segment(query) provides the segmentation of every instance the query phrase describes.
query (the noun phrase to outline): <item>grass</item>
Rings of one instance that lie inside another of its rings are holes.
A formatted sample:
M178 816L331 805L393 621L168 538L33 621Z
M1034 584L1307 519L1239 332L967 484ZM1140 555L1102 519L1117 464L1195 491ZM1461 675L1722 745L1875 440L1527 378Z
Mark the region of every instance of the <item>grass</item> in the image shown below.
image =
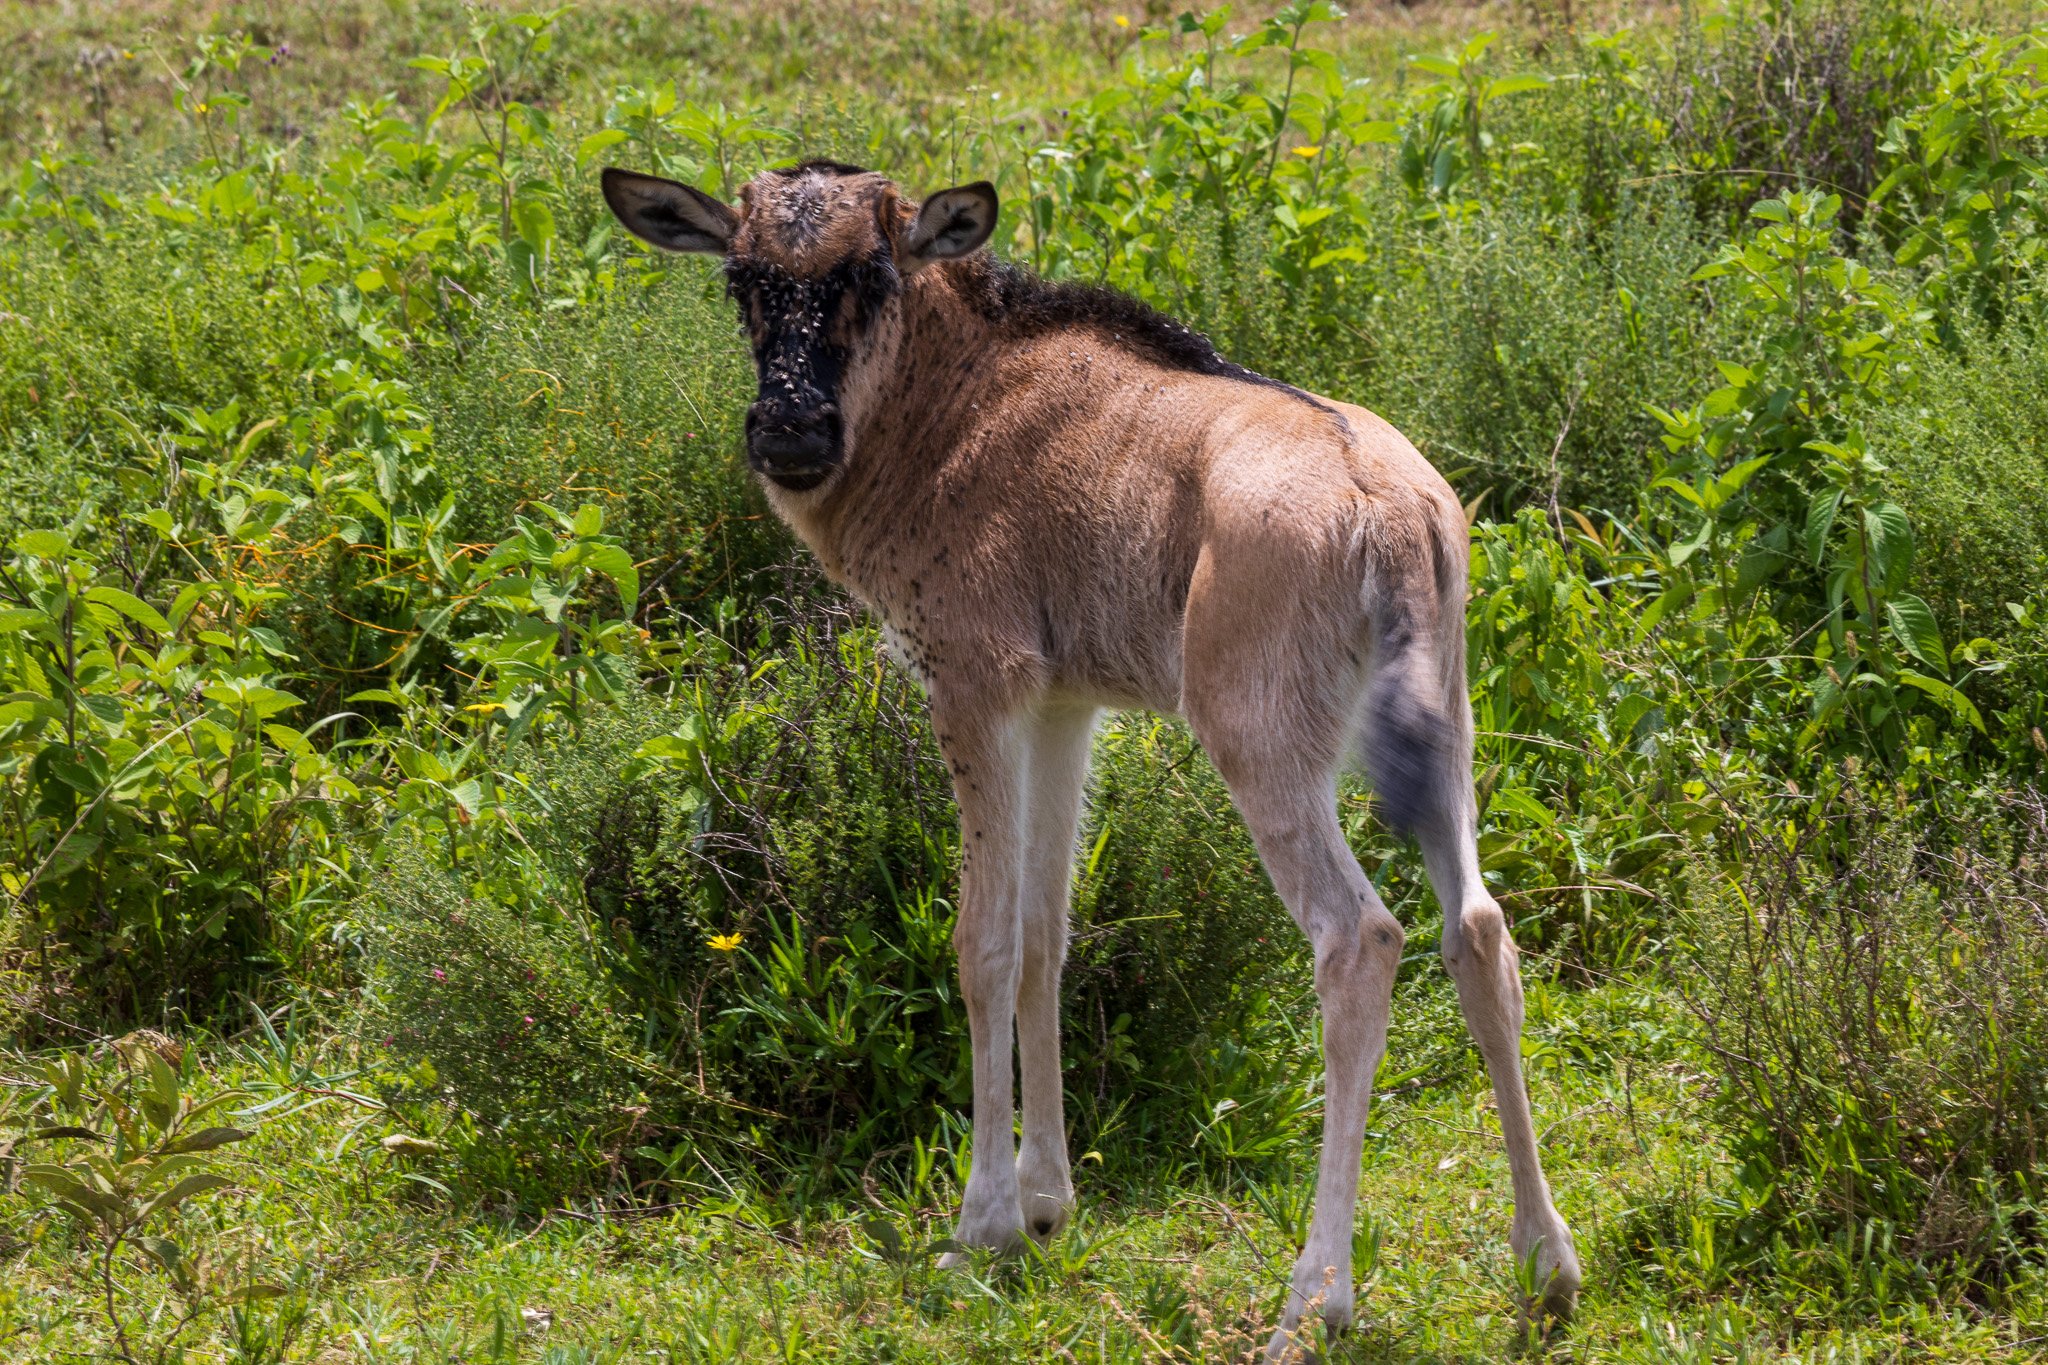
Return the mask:
M1258 1329L1294 1251L1273 1214L1306 1202L1308 1174L1257 1192L1127 1185L1082 1166L1088 1213L1043 1259L950 1275L919 1260L897 1268L878 1256L868 1221L883 1217L915 1244L943 1234L956 1176L944 1168L925 1186L874 1195L874 1205L791 1205L706 1173L704 1203L662 1214L613 1217L581 1208L529 1220L447 1207L434 1196L435 1158L389 1157L378 1142L397 1128L389 1113L332 1099L265 1125L234 1172L244 1185L212 1208L219 1239L304 1280L309 1335L360 1359L494 1358L487 1344L531 1309L552 1315L544 1344L619 1360L665 1349L689 1360L693 1342L728 1343L738 1358L992 1359L1070 1351L1087 1359L1144 1358L1146 1337L1174 1330L1160 1304L1183 1295L1194 1318L1223 1337ZM1479 1070L1465 1057L1445 1084L1381 1101L1368 1145L1368 1225L1380 1231L1370 1323L1347 1348L1357 1358L1485 1358L1508 1339L1507 1172ZM1687 1069L1669 1061L1632 1074L1633 1124L1610 1066L1561 1065L1542 1071L1536 1087L1563 1209L1598 1242L1643 1196L1698 1156L1697 1133L1685 1124ZM46 1225L0 1321L30 1360L82 1347L51 1307L89 1303L58 1225ZM266 1071L245 1047L223 1046L214 1080L224 1086L262 1084ZM1630 1317L1594 1303L1585 1341L1626 1339ZM1599 1004L1597 994L1570 998L1574 1012Z
M679 83L685 98L744 106L767 104L802 118L829 118L835 109L884 108L931 135L940 133L948 107L1027 90L1034 104L1057 104L1091 93L1112 79L1140 24L1171 19L1163 3L1080 6L1058 0L863 0L820 7L798 1L672 3L668 0L598 0L575 7L562 25L561 87L587 97L619 84ZM194 35L242 30L264 44L289 43L291 57L260 78L282 133L306 134L350 100L390 89L411 109L432 101L433 82L406 64L416 53L457 51L467 43L467 15L461 0L336 0L287 14L251 0L114 0L102 5L0 8L0 48L12 55L0 82L0 144L10 156L54 141L125 153L164 148L174 125L158 116L178 80ZM1414 8L1361 5L1332 45L1350 68L1381 81L1399 80L1404 56L1512 17L1505 7L1426 4ZM1269 13L1272 3L1240 6L1246 15Z
M959 1176L947 1151L921 1184L878 1161L861 1198L789 1199L742 1172L702 1172L697 1199L616 1211L580 1204L533 1216L447 1196L467 1186L449 1166L449 1132L425 1135L442 1150L414 1156L386 1150L392 1134L422 1136L377 1102L317 1093L344 1090L245 1039L215 1043L197 1064L212 1083L268 1097L299 1089L224 1168L237 1184L187 1215L189 1239L291 1293L244 1312L243 1339L288 1333L290 1360L623 1362L645 1360L1144 1361L1176 1348L1202 1359L1238 1359L1269 1325L1312 1185L1312 1131L1264 1175L1231 1182L1159 1180L1175 1158L1110 1173L1081 1158L1082 1217L1042 1256L942 1273L918 1249L944 1234ZM1827 1306L1699 1293L1712 1253L1686 1232L1686 1200L1708 1197L1724 1161L1703 1118L1700 1063L1672 1043L1675 1002L1635 982L1566 991L1532 971L1528 1049L1546 1166L1591 1267L1580 1319L1535 1352L1558 1361L2035 1360L2048 1322L2048 1283L2021 1283L1996 1317L1965 1301L1889 1304L1854 1328L1828 1322ZM1433 1074L1378 1098L1368 1139L1357 1255L1361 1320L1325 1357L1332 1361L1489 1361L1525 1351L1509 1312L1515 1285L1505 1243L1510 1185L1483 1071L1454 1032L1448 984L1432 961L1412 968L1400 994L1389 1074L1419 1054L1448 1057ZM0 1358L28 1362L94 1357L105 1340L89 1261L74 1255L61 1219L4 1226L13 1271L0 1293ZM138 1340L176 1302L159 1279L129 1274L121 1298ZM193 1333L194 1359L273 1359L235 1346L236 1324L225 1310ZM346 1074L350 1058L332 1047L312 1070Z

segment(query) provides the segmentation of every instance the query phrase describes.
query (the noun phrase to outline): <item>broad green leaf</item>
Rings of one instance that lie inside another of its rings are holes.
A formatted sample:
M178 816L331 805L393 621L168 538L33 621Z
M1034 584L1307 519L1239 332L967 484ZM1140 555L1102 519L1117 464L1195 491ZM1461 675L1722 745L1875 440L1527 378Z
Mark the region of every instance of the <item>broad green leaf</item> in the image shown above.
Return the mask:
M1824 557L1829 537L1845 491L1840 485L1832 485L1816 493L1810 501L1804 537L1809 562L1817 567Z
M232 1181L220 1174L200 1173L184 1177L170 1189L145 1202L137 1211L137 1222L159 1213L169 1211L194 1196L232 1185Z
M108 1219L118 1218L125 1209L123 1201L117 1196L98 1190L77 1178L70 1169L53 1165L34 1164L23 1169L21 1181L44 1191L83 1216Z
M1951 683L1910 670L1901 670L1897 676L1899 682L1927 693L1945 705L1955 715L1982 733L1986 728L1978 708Z
M165 1237L145 1237L138 1240L146 1252L167 1272L175 1273L184 1258L182 1248L172 1239Z
M578 143L576 155L579 166L586 165L598 154L608 148L626 140L629 135L622 129L605 129L587 136Z
M175 1118L181 1089L178 1075L158 1052L151 1049L140 1049L147 1075L148 1087L140 1097L145 1114L158 1129L168 1129Z
M1903 583L1910 568L1913 552L1913 540L1910 522L1903 509L1892 503L1878 503L1864 509L1864 523L1872 564L1885 588L1895 588Z
M101 850L102 840L99 835L77 832L59 842L51 853L42 880L49 883L60 882L83 866Z
M268 1283L256 1283L232 1288L221 1297L221 1302L228 1305L244 1304L274 1299L286 1296L290 1291L284 1286Z
M84 595L87 600L108 606L158 634L168 634L171 630L169 623L155 608L132 594L120 589L104 586L88 588Z
M1732 467L1714 481L1708 496L1710 506L1717 509L1742 488L1763 468L1772 461L1773 456L1765 455L1746 460Z
M1933 610L1922 598L1911 594L1899 594L1885 601L1885 611L1890 631L1902 648L1916 659L1946 677L1949 671L1947 652Z
M536 197L523 197L513 202L512 217L520 237L536 255L543 255L556 234L555 219L548 205Z
M605 545L592 547L585 558L589 567L611 580L616 588L627 613L631 613L636 605L639 583L638 572L626 550L618 546Z
M170 540L175 538L175 524L169 512L161 508L153 508L142 512L131 514L130 519L153 530L163 539Z
M1484 95L1489 100L1528 91L1548 88L1552 84L1548 77L1535 74L1523 74L1495 79L1486 85Z

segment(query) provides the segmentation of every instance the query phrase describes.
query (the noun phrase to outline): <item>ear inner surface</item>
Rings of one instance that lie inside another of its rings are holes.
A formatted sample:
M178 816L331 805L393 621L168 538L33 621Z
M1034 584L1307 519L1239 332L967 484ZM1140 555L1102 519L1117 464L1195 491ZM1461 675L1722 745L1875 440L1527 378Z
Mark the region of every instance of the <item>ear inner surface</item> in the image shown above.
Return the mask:
M669 180L607 167L600 180L606 202L623 225L636 236L654 246L671 251L725 253L738 226L738 216L732 208L690 186Z
M927 198L920 209L907 244L912 256L919 261L953 259L967 254L985 243L996 225L998 201L994 186L984 181L941 191Z

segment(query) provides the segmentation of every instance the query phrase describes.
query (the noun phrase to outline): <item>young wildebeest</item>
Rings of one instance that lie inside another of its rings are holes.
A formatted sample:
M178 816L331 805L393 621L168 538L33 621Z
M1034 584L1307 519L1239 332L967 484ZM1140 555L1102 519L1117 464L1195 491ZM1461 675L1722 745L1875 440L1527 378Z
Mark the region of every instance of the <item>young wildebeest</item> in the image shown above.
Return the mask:
M1518 1054L1523 1008L1515 946L1476 864L1472 723L1465 688L1466 521L1451 489L1405 438L1374 414L1261 377L1223 360L1204 338L1112 291L1042 281L981 251L998 217L993 187L976 182L911 203L881 174L814 161L757 176L731 207L682 184L608 168L605 199L627 228L656 247L718 254L753 343L760 391L745 420L748 456L774 509L842 582L882 618L892 645L923 683L957 795L964 853L956 945L973 1040L973 1161L956 1234L968 1246L1008 1248L1058 1232L1074 1202L1063 1125L1058 1010L1070 877L1093 725L1099 707L1144 707L1185 716L1230 788L1280 896L1312 943L1324 1025L1327 1110L1313 1221L1272 1350L1281 1354L1306 1305L1339 1327L1352 1317L1351 1238L1371 1084L1383 1052L1403 933L1348 850L1336 816L1335 779L1349 751L1360 748L1388 819L1416 835L1445 915L1442 950L1493 1083L1516 1197L1510 1245L1534 1266L1545 1307L1569 1312L1581 1279L1572 1240L1545 1183ZM1022 1087L1022 1152L1013 1146L1012 1021Z

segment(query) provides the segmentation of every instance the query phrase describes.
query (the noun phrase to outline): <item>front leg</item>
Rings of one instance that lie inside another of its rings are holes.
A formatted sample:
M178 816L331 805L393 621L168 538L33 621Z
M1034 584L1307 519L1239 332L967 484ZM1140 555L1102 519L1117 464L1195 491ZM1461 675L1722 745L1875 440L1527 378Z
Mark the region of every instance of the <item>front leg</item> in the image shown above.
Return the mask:
M1026 845L1020 894L1023 952L1017 1010L1017 1035L1022 1113L1022 1141L1018 1162L1018 1179L1026 1231L1043 1244L1057 1234L1070 1217L1074 1201L1063 1110L1063 1083L1060 1056L1060 981L1067 940L1071 876L1076 854L1076 838L1096 713L1091 706L1047 706L1029 722L1025 802Z
M935 694L932 719L952 775L960 817L962 856L960 897L954 937L963 999L969 1018L973 1065L973 1159L955 1236L963 1245L1006 1252L1021 1249L1023 1230L1014 1138L1012 1051L1023 955L1020 897L1023 867L1025 739L1021 716L947 703ZM957 1262L957 1253L941 1263Z

